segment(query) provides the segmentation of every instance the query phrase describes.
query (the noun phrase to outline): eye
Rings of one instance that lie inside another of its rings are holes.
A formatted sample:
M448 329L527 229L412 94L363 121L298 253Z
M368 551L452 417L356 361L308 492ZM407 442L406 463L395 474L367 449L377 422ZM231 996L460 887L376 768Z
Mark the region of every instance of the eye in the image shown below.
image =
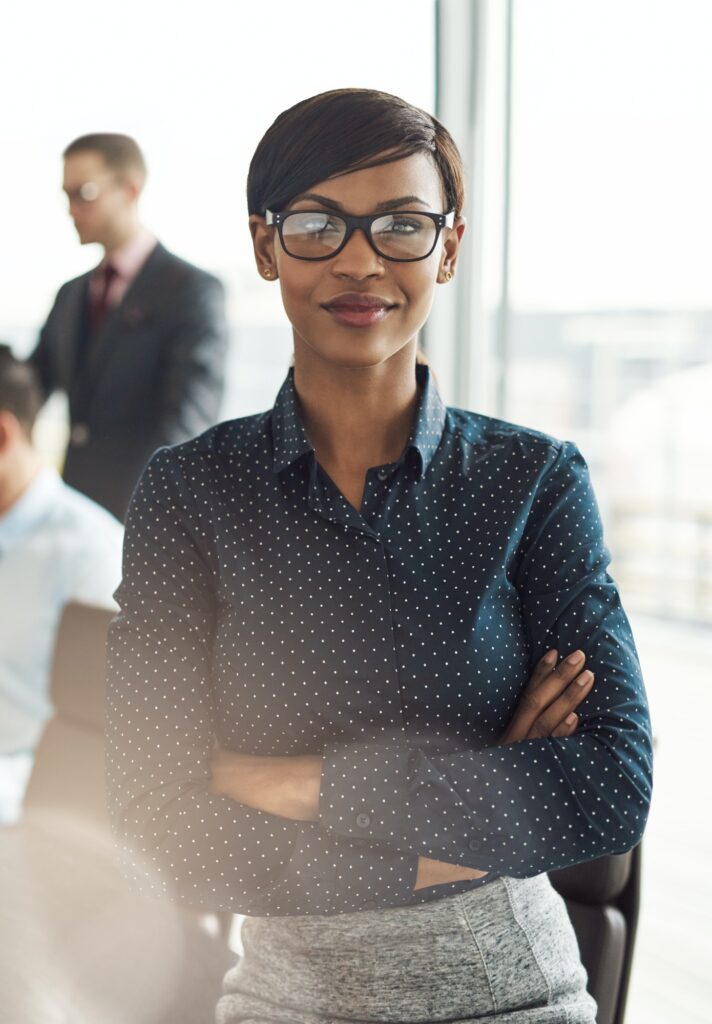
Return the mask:
M416 234L423 230L424 226L423 219L412 215L398 215L397 214L383 218L379 221L374 226L378 234L386 234L409 235Z
M343 227L338 218L334 218L330 214L313 211L292 213L285 221L285 230L291 234L300 234L317 235L343 231Z

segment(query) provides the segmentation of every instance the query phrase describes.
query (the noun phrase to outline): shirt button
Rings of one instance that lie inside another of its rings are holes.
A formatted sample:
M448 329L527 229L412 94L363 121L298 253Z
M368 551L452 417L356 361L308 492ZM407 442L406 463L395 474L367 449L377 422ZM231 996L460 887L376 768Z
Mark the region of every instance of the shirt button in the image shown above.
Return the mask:
M472 839L468 842L468 846L470 850L475 851L479 850L482 844L480 840L476 839Z
M385 467L381 467L377 472L378 479L382 481L386 479L389 475L390 470Z
M365 813L359 813L356 818L356 823L358 827L364 829L369 827L371 823L371 819L369 815Z
M362 907L363 910L373 910L377 909L377 901L370 899L363 902Z

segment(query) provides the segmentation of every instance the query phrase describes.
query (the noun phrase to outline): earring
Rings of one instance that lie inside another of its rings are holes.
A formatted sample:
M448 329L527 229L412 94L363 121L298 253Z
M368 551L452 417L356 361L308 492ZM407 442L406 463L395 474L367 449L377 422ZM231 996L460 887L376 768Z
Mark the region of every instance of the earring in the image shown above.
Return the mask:
M445 274L445 280L446 282L450 282L452 280L453 276L452 271L451 273L448 269Z
M266 268L263 272L264 277L268 279L272 277L272 271Z

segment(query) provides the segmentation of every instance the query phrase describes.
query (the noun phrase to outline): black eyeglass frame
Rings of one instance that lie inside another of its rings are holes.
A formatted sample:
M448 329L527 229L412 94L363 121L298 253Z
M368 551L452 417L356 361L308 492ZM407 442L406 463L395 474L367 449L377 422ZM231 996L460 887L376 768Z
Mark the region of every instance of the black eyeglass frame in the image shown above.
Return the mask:
M276 226L283 250L291 258L312 262L326 261L333 258L343 250L356 229L362 230L375 253L379 256L391 262L406 263L417 262L428 258L435 249L443 228L454 226L455 211L451 210L444 214L418 210L396 210L361 216L354 216L339 212L320 209L300 209L281 212L265 211L265 219L268 226ZM414 215L427 217L433 221L436 227L436 233L430 250L423 256L404 258L389 256L381 252L374 241L371 230L373 222L389 215L398 216ZM327 255L318 257L298 256L289 251L284 241L283 232L284 221L291 215L299 215L304 213L332 215L341 219L346 225L346 232L340 245Z

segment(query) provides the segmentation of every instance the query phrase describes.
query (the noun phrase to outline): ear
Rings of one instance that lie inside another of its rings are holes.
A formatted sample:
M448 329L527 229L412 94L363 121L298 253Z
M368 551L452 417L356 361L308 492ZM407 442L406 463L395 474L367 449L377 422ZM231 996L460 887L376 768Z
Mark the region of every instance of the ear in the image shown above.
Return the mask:
M141 195L145 182L145 178L136 170L129 170L124 177L122 183L131 201L136 202Z
M275 252L275 229L267 224L263 216L253 214L249 216L248 222L252 238L256 265L260 276L268 280L275 280L278 276L278 270Z
M451 279L455 272L461 240L466 227L466 221L464 216L459 216L455 220L452 228L443 230L443 247L437 279L438 283L445 283Z
M19 423L14 415L8 411L2 410L0 413L0 455L3 455L12 448L21 431Z

